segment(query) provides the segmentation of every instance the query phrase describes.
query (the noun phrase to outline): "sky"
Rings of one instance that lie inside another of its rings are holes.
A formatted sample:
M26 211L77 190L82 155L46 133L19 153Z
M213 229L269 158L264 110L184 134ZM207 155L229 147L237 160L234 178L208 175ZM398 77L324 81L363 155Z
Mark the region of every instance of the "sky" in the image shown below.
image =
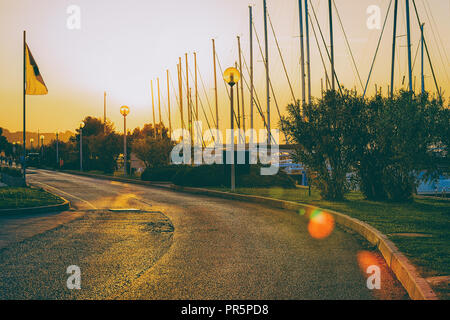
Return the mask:
M194 72L193 52L197 53L199 76L200 113L206 130L207 126L201 107L202 103L211 122L211 107L215 115L212 49L211 39L215 39L219 63L223 69L234 65L238 61L237 36L241 37L242 49L245 61L249 64L249 5L253 5L254 25L264 47L263 11L262 0L189 0L144 0L0 0L0 71L0 126L12 131L22 131L22 44L23 30L27 30L27 42L36 60L49 91L46 96L27 96L27 131L48 132L74 130L85 116L103 117L103 91L107 92L107 117L116 124L118 131L122 131L122 119L119 110L122 105L130 106L127 128L134 128L153 121L150 82L154 83L156 118L159 119L156 80L160 78L162 119L168 125L166 70L169 69L173 83L170 88L172 128L181 128L176 96L178 92L176 64L181 56L185 68L185 53L189 54L189 68ZM382 29L368 27L367 21L373 16L367 9L374 5L380 8L379 24L383 25L390 0L334 0L364 85L365 85ZM425 23L425 33L438 82L449 97L450 89L450 0L416 0L420 17ZM267 5L296 99L301 98L298 0L268 0ZM272 31L269 24L269 68L275 94L271 99L271 121L275 127L278 120L275 98L282 114L293 99ZM376 84L386 92L390 79L393 15L392 4L367 93L373 95ZM340 82L346 87L363 91L350 57L336 11L333 8L336 69ZM407 62L405 0L400 0L399 11L396 65L396 90L407 86ZM321 79L325 77L324 69L312 29L310 30L312 94L318 98L321 91ZM263 108L266 108L264 64L254 35L255 89ZM219 66L218 68L219 107L221 127L229 127L229 102ZM328 0L311 0L326 41L329 42ZM421 33L411 5L412 53L415 58ZM430 68L425 65L426 88L435 91ZM414 68L417 91L420 87L420 50ZM79 29L74 27L73 12L67 9L74 5L80 9ZM249 91L245 88L245 111L249 113ZM262 122L255 112L255 127L261 127ZM249 80L244 66L244 79ZM190 84L193 90L193 77L191 73ZM323 51L322 41L319 37L319 42Z

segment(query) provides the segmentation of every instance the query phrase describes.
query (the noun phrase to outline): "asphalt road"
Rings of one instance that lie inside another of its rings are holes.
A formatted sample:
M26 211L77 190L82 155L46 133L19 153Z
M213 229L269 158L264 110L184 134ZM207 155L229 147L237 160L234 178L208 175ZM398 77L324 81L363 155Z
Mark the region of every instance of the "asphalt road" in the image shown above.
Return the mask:
M72 202L73 210L64 213L17 217L13 219L0 218L0 299L250 299L406 299L406 293L387 267L382 259L362 238L336 227L330 236L321 240L314 239L308 231L308 220L292 212L268 208L260 205L193 195L166 190L39 170L28 176L33 185L44 187ZM361 257L366 257L381 270L381 289L369 290L366 283L367 278ZM79 266L81 271L81 290L69 290L65 284L69 276L65 271L69 265ZM142 211L113 212L108 209L138 209Z

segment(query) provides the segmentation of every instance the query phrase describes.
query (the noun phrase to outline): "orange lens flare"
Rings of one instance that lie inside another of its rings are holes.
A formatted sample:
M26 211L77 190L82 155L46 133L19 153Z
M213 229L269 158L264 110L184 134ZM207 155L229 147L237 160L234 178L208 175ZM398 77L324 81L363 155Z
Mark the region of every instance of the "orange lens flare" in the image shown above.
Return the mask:
M376 255L375 254L368 251L360 251L359 253L358 251L357 257L358 263L363 272L367 272L366 271L369 266L375 265L379 265L378 259Z
M311 215L309 224L308 225L308 231L313 238L318 239L324 239L328 237L333 232L335 223L333 216L325 212L318 211L314 211Z

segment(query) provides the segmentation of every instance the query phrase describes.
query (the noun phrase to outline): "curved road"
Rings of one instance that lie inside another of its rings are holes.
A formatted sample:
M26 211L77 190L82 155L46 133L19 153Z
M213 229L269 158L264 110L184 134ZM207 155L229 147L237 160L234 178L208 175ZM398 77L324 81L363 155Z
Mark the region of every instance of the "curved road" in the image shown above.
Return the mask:
M30 184L43 187L70 200L73 208L69 213L12 219L0 219L0 292L0 298L89 299L345 299L406 299L406 293L387 267L381 257L364 240L337 227L327 239L317 240L310 236L306 219L289 211L267 208L260 205L180 193L168 190L102 180L42 170L38 170L28 176ZM381 268L381 290L369 290L366 283L367 275L360 266L361 256L368 257ZM81 290L68 290L66 269L71 263L81 268ZM108 209L131 209L142 210L138 212L129 210L114 212ZM14 240L7 241L7 233L15 233ZM1 249L2 233L5 247ZM39 219L39 223L33 223L33 219Z

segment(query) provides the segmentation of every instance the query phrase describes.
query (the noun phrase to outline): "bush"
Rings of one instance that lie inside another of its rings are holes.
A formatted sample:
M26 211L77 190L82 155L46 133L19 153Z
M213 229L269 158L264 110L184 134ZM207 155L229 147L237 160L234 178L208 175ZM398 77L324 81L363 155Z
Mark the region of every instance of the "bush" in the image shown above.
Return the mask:
M366 125L364 134L365 140L359 156L360 161L356 167L361 181L361 190L368 200L377 200L403 202L412 200L417 184L416 173L422 171L427 172L427 177L436 178L442 171L438 164L445 158L433 150L449 148L445 143L445 130L449 122L448 114L444 112L442 102L434 99L429 99L427 94L416 96L408 92L401 92L392 98L385 98L378 96L368 101L365 107Z
M173 183L179 185L183 186L198 187L212 187L223 186L225 183L225 169L223 165L202 165L204 166L192 167L185 167L180 169L176 174L173 179Z
M363 136L364 120L363 116L364 106L364 99L356 94L346 90L341 94L334 91L328 91L323 98L301 107L300 103L288 105L288 117L282 117L281 122L284 132L296 146L293 160L304 165L308 171L316 177L310 180L314 186L318 188L322 197L327 200L343 200L345 194L349 188L347 181L347 173L352 172L357 160L356 156L363 144L362 140Z
M417 96L410 92L401 91L393 97L386 98L379 95L369 99L344 89L343 94L332 91L328 91L323 98L301 107L299 103L288 107L289 115L282 118L282 127L286 135L296 144L294 161L303 164L311 175L312 184L318 188L322 197L327 200L344 200L344 195L350 190L347 175L355 172L360 183L360 189L367 199L373 200L405 202L412 199L416 184L416 176L418 172L425 172L424 178L435 179L445 170L445 163L448 163L450 113L441 99L431 98L426 94Z
M146 168L142 174L140 178L144 181L167 181L172 182L174 178L178 171L184 169L184 166L173 165L171 166L166 166L151 168Z
M226 168L222 165L203 165L205 166L191 167L185 167L180 169L173 178L173 183L180 186L201 187L221 187L230 185L229 177L226 173ZM296 184L295 181L284 172L280 171L277 175L271 176L264 176L260 175L260 166L251 166L249 174L236 175L236 187L243 187L253 188L264 187L272 187L295 188ZM240 171L237 169L236 173Z
M5 174L10 176L19 178L22 177L22 171L19 169L7 167L0 167L0 173Z

